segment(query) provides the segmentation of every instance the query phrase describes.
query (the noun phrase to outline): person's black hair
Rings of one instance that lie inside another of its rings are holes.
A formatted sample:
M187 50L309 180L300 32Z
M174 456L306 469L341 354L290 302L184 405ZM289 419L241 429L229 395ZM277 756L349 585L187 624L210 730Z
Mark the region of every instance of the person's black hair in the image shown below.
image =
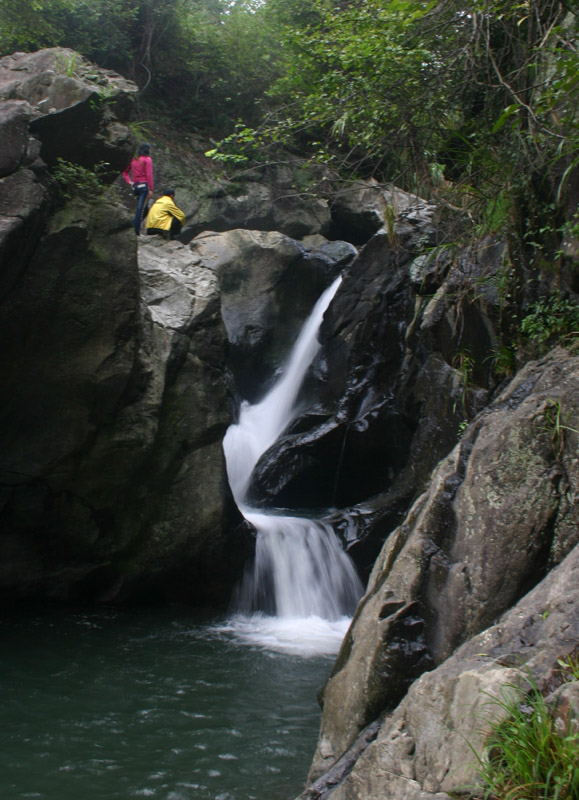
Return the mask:
M150 153L150 144L146 143L143 143L139 145L138 149L137 156L148 156Z
M163 195L172 196L176 195L175 194L175 190L171 188L168 188L163 191Z

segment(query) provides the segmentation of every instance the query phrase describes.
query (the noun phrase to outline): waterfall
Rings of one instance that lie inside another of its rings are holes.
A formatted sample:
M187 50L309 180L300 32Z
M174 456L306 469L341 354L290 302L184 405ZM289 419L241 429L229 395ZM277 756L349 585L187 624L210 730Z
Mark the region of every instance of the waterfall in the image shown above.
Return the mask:
M297 414L296 403L303 380L319 349L318 333L323 317L341 282L338 277L319 299L301 332L281 376L266 396L258 403L251 405L245 402L241 405L239 422L228 429L223 443L230 486L239 509L257 531L255 562L248 571L237 592L238 612L224 628L244 642L303 655L337 652L363 588L351 560L343 550L331 526L316 520L264 512L252 509L245 500L253 469L261 456L287 428Z

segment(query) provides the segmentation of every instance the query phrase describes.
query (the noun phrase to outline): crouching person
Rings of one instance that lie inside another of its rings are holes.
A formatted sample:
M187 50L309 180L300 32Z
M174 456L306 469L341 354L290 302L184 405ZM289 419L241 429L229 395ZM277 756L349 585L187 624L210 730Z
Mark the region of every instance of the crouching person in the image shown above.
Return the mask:
M181 209L176 205L174 200L175 192L173 189L166 189L161 197L154 202L149 211L146 222L147 235L158 234L170 239L179 234L186 219L185 215Z

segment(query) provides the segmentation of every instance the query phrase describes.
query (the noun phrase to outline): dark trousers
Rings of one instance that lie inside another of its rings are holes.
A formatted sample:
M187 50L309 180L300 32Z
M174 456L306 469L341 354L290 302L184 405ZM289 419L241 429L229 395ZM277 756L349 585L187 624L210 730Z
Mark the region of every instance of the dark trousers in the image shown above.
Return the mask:
M149 190L148 183L133 184L133 192L137 199L137 208L133 224L134 230L138 236L140 233L141 223L143 218L148 212L147 202L147 197Z
M181 232L182 225L180 221L173 217L170 228L169 230L158 228L147 228L147 235L161 235L165 238L170 240Z

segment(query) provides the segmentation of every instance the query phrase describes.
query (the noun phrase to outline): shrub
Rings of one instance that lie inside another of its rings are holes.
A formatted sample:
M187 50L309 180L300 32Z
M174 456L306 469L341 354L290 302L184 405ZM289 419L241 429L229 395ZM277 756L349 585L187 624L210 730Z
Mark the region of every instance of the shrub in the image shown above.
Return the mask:
M89 201L99 196L106 186L105 176L111 166L105 162L97 163L92 170L77 164L58 158L57 165L53 171L53 175L64 197L69 199L73 197L83 196Z
M566 337L576 336L579 332L579 304L559 293L555 293L539 300L530 307L528 315L523 318L521 325L521 331L528 339L532 339L541 344Z

